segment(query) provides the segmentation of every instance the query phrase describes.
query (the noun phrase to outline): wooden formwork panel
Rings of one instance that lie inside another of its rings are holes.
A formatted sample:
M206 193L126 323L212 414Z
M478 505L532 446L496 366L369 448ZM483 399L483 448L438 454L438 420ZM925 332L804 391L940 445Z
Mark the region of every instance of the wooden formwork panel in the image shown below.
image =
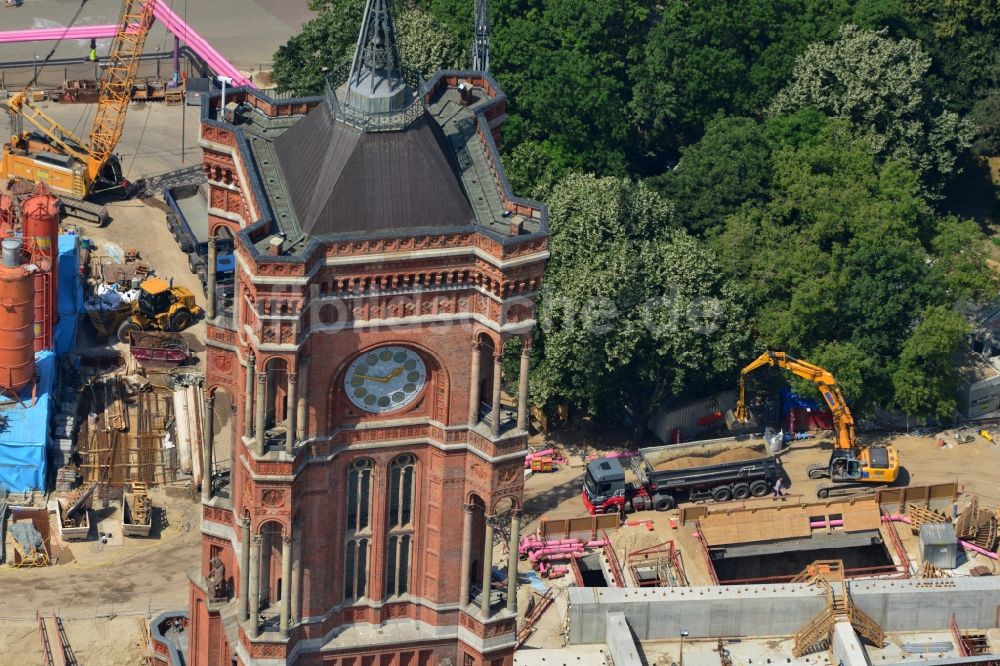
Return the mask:
M831 502L820 505L797 505L741 509L710 514L698 520L705 544L712 546L803 538L809 537L817 530L823 530L825 526L813 527L812 523L825 523L831 521L843 521L843 524L831 528L846 532L878 530L881 524L881 518L878 506L870 497L867 501Z
M889 513L903 513L907 505L912 504L935 510L945 510L950 508L957 496L958 488L956 482L949 482L928 485L884 488L876 490L876 499L880 507Z
M604 530L616 530L619 526L619 516L615 514L605 514L607 515L584 516L575 518L559 519L542 519L539 530L543 538L565 538L582 535L589 534L591 538L596 538L599 533Z

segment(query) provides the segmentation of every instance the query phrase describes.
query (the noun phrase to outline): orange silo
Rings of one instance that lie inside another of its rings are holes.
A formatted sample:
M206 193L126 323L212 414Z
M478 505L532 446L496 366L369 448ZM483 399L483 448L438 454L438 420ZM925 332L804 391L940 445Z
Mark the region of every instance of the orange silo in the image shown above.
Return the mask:
M4 238L13 235L15 224L14 202L9 193L0 191L0 238Z
M23 223L22 236L24 240L24 250L38 269L34 277L34 351L50 350L53 345L53 328L58 319L57 301L58 269L59 201L44 183L40 183L24 201L21 206Z
M16 239L4 239L0 245L2 252L0 256L0 392L10 395L15 395L34 380L35 372L33 343L34 337L33 293L34 289L32 269L21 262L21 242Z

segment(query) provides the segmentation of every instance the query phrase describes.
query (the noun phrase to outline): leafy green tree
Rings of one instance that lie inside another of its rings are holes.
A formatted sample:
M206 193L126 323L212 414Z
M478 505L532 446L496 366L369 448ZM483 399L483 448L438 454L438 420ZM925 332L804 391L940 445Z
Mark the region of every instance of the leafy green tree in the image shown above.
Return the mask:
M853 381L859 393L848 393L856 405L888 404L893 398L892 370L917 311L991 293L992 281L983 267L983 237L972 222L936 217L922 195L918 175L903 162L892 161L882 164L875 157L867 140L855 136L844 121L827 121L813 139L800 141L796 131L776 133L800 145L774 146L771 157L771 191L768 201L743 206L710 236L729 279L740 283L751 302L759 345L785 350L816 363L824 359L835 374L843 367L864 381ZM802 123L785 123L785 129Z
M663 400L706 385L712 380L732 371L749 334L738 298L720 278L712 251L672 223L672 206L645 185L625 179L570 175L557 184L550 197L552 259L546 269L546 285L540 307L541 332L540 357L531 380L537 401L546 404L568 402L603 419L620 418L625 409L632 415L636 443L642 438L648 418Z
M882 160L903 160L920 173L925 183L933 189L940 187L945 179L954 173L958 155L971 144L972 127L955 113L944 109L942 101L934 96L925 81L931 64L930 58L918 42L910 39L893 40L883 30L869 30L846 24L835 42L813 44L797 59L791 81L778 93L770 107L771 114L789 113L805 107L814 107L834 117L848 120L856 133L869 139L875 155Z
M708 122L718 115L754 115L766 107L780 88L785 85L797 57L813 42L832 38L843 23L850 21L869 27L886 26L902 31L907 22L906 10L898 0L702 0L698 2L664 2L642 47L641 56L630 72L633 89L629 107L649 155L660 158L679 147L696 142Z
M340 67L353 55L361 22L364 4L355 0L310 0L310 7L318 15L305 24L301 32L293 37L275 53L272 77L279 90L305 95L321 94L324 90L326 73ZM401 60L427 78L439 69L466 67L469 58L467 49L443 23L413 3L405 2L393 11Z
M680 161L674 169L648 182L676 204L679 221L693 233L700 234L720 224L724 218L745 203L764 200L769 190L770 148L761 126L750 118L730 117L711 121L707 126L705 135L695 144L684 150Z
M492 41L492 70L507 94L510 117L504 128L505 142L508 148L530 141L547 152L545 161L559 176L573 170L620 175L629 170L634 136L625 108L628 97L627 67L633 56L634 46L644 33L651 0L627 0L623 2L607 2L603 0L547 0L519 14L505 18L494 34Z
M310 0L309 7L318 15L304 24L301 32L289 39L287 43L279 47L273 58L272 79L280 91L290 91L300 95L312 95L323 94L326 72L342 65L353 54L362 18L363 4L354 0Z
M969 119L976 129L976 137L972 147L976 154L986 156L1000 156L1000 88L992 91L983 98L975 102L969 114Z
M825 342L809 352L808 361L826 369L834 375L845 397L854 411L860 414L865 412L872 405L864 402L865 397L871 395L873 391L867 390L865 385L885 380L874 358L852 343L848 342ZM814 384L795 377L791 382L794 391L799 395L811 397L816 396L816 388Z
M462 69L467 67L470 58L468 48L457 39L434 15L415 7L407 7L395 17L395 26L399 34L400 48L400 56L403 62L415 69L426 79L441 69Z
M948 419L954 416L956 409L956 393L959 381L959 375L953 359L956 352L968 330L968 325L960 315L945 307L938 306L927 309L903 345L898 364L892 376L895 393L895 402L907 414L926 418Z

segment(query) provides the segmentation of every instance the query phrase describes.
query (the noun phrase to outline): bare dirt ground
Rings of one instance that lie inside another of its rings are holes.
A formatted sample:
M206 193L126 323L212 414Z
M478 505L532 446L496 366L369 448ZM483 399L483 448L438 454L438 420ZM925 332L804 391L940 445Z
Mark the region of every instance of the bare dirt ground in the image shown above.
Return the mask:
M54 550L60 561L47 569L19 570L0 566L0 622L0 664L43 664L35 611L50 614L54 609L64 620L68 640L80 666L130 665L140 663L138 615L187 608L188 599L187 571L197 567L201 558L199 504L187 498L166 498L163 493L155 493L154 506L165 507L168 523L155 538L102 545L95 539ZM165 203L160 196L141 201L137 200L109 204L112 221L102 229L68 218L64 223L79 226L79 233L95 241L99 253L105 253L110 242L122 249L135 248L160 276L192 289L200 306L205 304L199 280L189 271L186 255L180 251L165 225ZM154 176L201 161L197 145L197 109L150 105L134 108L118 151L131 179ZM188 371L199 372L204 361L204 322L198 322L184 334L200 359ZM50 104L48 110L67 121L92 109ZM181 112L186 113L185 163L180 162L179 121ZM102 345L106 341L94 340L93 344Z
M4 626L0 636L0 664L43 664L35 612L50 614L54 611L64 620L68 639L80 666L139 663L137 616L186 608L188 598L187 571L197 567L200 556L200 514L197 505L187 498L168 498L163 492L153 491L153 506L165 508L167 524L149 539L129 539L122 545L100 544L97 540L53 547L58 564L46 568L16 569L6 566L0 567L0 617Z
M896 435L861 435L861 444L889 444L897 448L903 466L896 486L952 482L958 483L960 507L975 493L983 506L1000 507L1000 467L996 463L1000 448L978 436L973 443L957 445L945 434L943 438L950 443L945 449L938 445L938 436ZM583 516L588 515L580 497L585 466L583 458L587 455L626 447L626 433L595 433L582 429L571 429L532 439L531 446L536 450L555 446L566 455L569 463L553 473L532 475L526 482L524 492L526 519L522 534L536 530L540 520ZM628 553L672 539L681 552L683 566L692 585L705 585L710 580L708 568L692 526L672 528L668 519L676 513L648 511L629 515L629 520L652 521L652 531L646 525L621 527L611 538L623 567ZM816 489L830 481L807 479L807 466L828 461L833 437L821 437L795 442L780 455L785 477L786 501L818 502ZM530 647L553 647L561 645L565 610L565 594L558 594L554 607L547 612L526 644ZM917 543L908 530L900 529L900 534L911 559L915 558ZM523 585L520 596L522 613L531 594ZM769 497L747 501L769 506L774 500ZM525 561L520 566L522 576L531 569Z

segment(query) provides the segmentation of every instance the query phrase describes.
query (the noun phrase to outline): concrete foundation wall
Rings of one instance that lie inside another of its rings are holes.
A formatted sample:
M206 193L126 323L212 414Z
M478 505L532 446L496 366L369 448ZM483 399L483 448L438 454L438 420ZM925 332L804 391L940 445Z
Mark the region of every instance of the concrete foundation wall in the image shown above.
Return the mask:
M623 613L638 640L674 639L685 629L693 639L750 636L791 636L826 606L825 595L818 589L803 585L784 584L719 587L632 589L569 588L569 644L591 644L595 636L607 635L607 613ZM995 628L1000 600L1000 576L938 580L866 581L850 583L852 598L857 606L870 615L888 632L947 629L953 612L963 630Z
M836 623L832 634L831 649L835 661L842 666L872 666L868 656L851 624L845 621Z
M607 626L606 641L611 659L614 666L642 666L643 662L639 655L639 650L633 638L625 617L621 612L608 615L606 622Z

